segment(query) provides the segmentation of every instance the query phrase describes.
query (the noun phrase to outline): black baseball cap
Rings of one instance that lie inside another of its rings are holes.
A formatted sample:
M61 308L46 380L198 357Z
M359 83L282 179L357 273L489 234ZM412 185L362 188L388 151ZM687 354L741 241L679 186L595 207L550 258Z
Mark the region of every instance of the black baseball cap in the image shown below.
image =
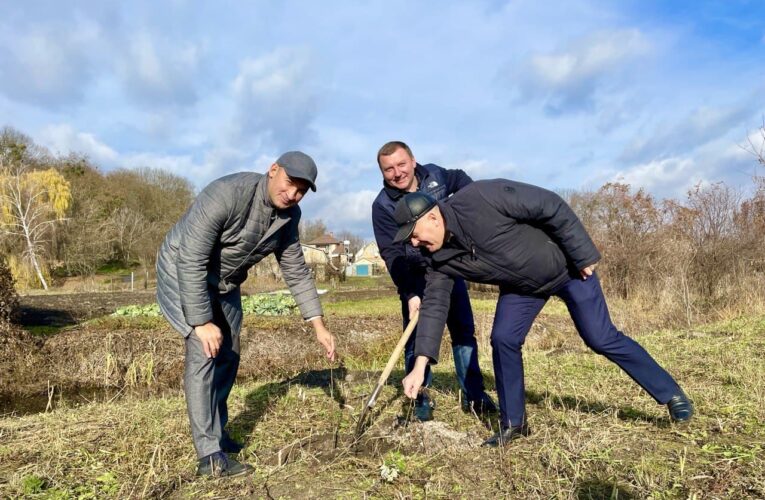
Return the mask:
M284 169L289 177L302 179L308 182L312 191L316 192L316 187L315 183L317 175L317 167L313 159L308 155L299 151L292 151L282 154L276 161L277 164Z
M413 192L407 194L400 199L396 206L394 213L394 218L399 227L393 241L395 243L409 240L414 229L416 222L420 218L436 205L436 200L431 196L422 192Z

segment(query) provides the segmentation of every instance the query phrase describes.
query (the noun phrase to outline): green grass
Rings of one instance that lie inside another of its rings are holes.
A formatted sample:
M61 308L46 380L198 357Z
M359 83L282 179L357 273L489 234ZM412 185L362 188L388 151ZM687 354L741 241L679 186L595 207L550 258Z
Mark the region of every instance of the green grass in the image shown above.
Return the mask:
M289 380L263 380L236 385L230 399L230 429L247 447L240 457L256 467L253 475L225 482L194 478L194 459L182 393L141 400L129 398L18 418L0 418L0 497L87 498L161 497L173 494L181 497L434 498L763 498L765 487L765 317L750 317L680 330L656 330L635 337L679 381L696 404L697 415L689 425L670 425L664 408L657 405L614 365L587 350L569 327L564 329L565 307L553 301L544 310L524 349L529 420L534 434L499 451L479 447L497 422L484 422L459 410L459 395L448 347L435 369L434 395L437 405L435 422L396 427L396 419L412 410L398 389L403 370L400 363L381 395L363 445L354 452L349 443L359 411L396 339L390 339L351 363L302 374ZM398 303L395 298L326 305L331 314L374 322L381 313L397 319ZM489 390L494 390L488 341L493 300L475 301L481 362ZM257 318L258 327L281 327L290 318ZM383 479L382 466L398 471L393 478ZM279 465L279 451L286 460Z
M398 296L391 295L385 297L356 300L346 300L334 302L325 302L323 305L324 310L329 314L333 314L350 317L354 316L371 315L398 315L401 311L401 304ZM474 312L493 313L496 307L496 299L480 298L473 298L471 302ZM546 310L555 311L557 314L557 303L552 301L546 306ZM561 311L565 311L561 302Z
M368 288L372 289L386 287L394 287L393 283L389 275L385 274L384 275L371 277L369 276L348 276L344 282L338 282L338 289L342 289L349 288L353 289L358 288Z
M323 304L323 308L328 315L336 315L346 317L362 316L391 315L400 314L401 306L398 297L391 297L357 300L348 300L333 302L327 302Z
M103 265L97 269L96 274L99 275L130 274L130 272L135 270L139 266L138 262L126 267L123 262L110 262Z
M67 327L63 326L38 325L30 325L22 327L34 335L42 337L51 336L63 331L61 330Z

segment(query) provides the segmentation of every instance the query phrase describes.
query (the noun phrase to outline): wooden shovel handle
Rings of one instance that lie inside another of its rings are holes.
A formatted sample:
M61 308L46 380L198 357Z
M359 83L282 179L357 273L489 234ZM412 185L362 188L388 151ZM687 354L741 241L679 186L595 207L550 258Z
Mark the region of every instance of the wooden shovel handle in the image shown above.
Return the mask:
M399 341L393 351L378 381L378 386L384 385L388 378L400 355L413 331L415 328L419 318L419 309L412 316Z

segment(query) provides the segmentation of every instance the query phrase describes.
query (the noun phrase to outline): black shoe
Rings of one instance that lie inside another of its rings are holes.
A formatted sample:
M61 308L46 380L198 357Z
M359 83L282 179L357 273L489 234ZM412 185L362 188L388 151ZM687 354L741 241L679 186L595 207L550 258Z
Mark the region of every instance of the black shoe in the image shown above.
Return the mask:
M525 423L518 426L512 426L504 428L483 443L482 446L487 447L497 447L506 445L513 440L530 435L531 433L529 426Z
M422 422L429 421L433 419L433 410L435 405L430 398L426 395L420 394L415 402L414 410L413 414L415 419Z
M220 444L221 450L226 453L238 454L243 448L244 450L244 445L234 440L228 436L225 436L221 439Z
M227 477L231 477L241 475L253 470L252 466L241 463L229 457L223 452L219 451L205 457L199 460L196 476Z
M681 389L679 393L672 397L667 404L671 420L674 422L680 423L689 421L692 417L694 412L693 406L691 402Z
M493 400L487 393L483 392L479 398L475 399L468 399L464 394L461 403L462 412L471 413L474 411L477 415L482 416L498 412L498 408Z

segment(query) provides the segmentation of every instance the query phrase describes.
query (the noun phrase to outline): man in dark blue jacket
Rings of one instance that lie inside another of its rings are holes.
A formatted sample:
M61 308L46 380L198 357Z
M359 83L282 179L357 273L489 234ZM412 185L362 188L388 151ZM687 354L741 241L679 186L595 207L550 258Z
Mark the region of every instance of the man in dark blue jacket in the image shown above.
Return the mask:
M425 192L442 201L473 181L463 170L448 170L433 164L420 165L416 161L409 147L404 142L394 141L382 146L377 155L377 160L384 179L383 187L374 202L372 211L374 231L377 243L390 275L398 290L401 300L404 325L408 323L411 315L419 308L425 285L425 261L418 250L407 243L393 241L398 227L393 215L397 201L408 192ZM456 374L462 393L462 406L465 411L475 410L478 414L496 410L496 406L485 392L477 356L474 322L466 285L463 279L456 278L450 290L445 321L451 334ZM427 394L420 394L416 399L414 415L418 419L423 421L432 419L432 402ZM415 330L405 348L405 369L408 374L414 365L414 345L417 334ZM430 371L426 369L425 386L429 386L431 379Z
M594 267L601 257L578 217L558 195L538 187L501 179L474 182L446 200L439 201L423 193L408 194L398 202L394 215L399 227L394 241L409 241L428 255L427 283L421 310L415 352L415 366L403 382L405 393L411 398L416 397L423 382L427 365L436 362L454 278L499 285L500 291L491 337L495 375L500 407L501 429L485 445L498 446L529 433L526 417L521 348L535 318L550 297L557 296L564 301L581 337L590 348L617 364L660 404L667 404L672 421L681 422L691 419L694 408L674 379L636 342L613 326Z

